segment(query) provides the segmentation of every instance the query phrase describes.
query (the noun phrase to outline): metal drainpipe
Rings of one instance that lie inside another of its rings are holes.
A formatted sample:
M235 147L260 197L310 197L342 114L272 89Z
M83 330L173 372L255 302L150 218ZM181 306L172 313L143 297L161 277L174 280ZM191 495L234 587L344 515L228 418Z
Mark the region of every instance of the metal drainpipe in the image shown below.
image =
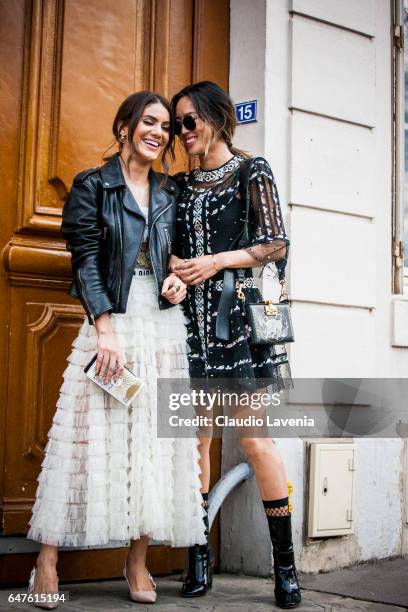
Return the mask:
M250 465L246 462L242 462L224 474L220 480L216 483L209 493L209 506L208 517L210 529L213 522L223 502L231 491L239 484L253 477L253 471Z
M392 129L392 241L392 294L401 294L404 290L404 251L403 239L404 231L404 204L403 200L404 186L404 102L404 29L405 11L402 0L393 0L391 5L392 9Z

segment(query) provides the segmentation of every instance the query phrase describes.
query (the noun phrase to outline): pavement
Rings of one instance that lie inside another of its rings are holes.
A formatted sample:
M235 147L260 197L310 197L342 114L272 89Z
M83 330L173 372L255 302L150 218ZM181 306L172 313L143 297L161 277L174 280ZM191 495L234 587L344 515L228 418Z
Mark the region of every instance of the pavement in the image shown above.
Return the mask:
M408 609L408 558L387 558L379 560L367 562L325 573L315 574L303 574L301 583L303 587L313 591L329 592L333 594L344 595L357 599L383 603Z
M157 579L158 600L155 606L132 603L128 597L127 588L124 580L100 581L81 583L61 584L59 592L68 595L68 601L60 604L59 610L66 612L118 611L134 609L138 612L152 611L163 612L190 611L221 612L259 612L280 610L274 603L272 579L229 574L218 574L214 576L212 589L205 597L189 600L181 598L179 594L181 584L179 576L168 576ZM388 559L375 562L360 564L349 568L313 575L300 573L299 578L302 589L302 604L295 609L303 612L397 612L408 609L408 559ZM8 603L8 595L25 592L20 588L2 589L0 591L0 612L12 610L34 610L30 605L19 603Z

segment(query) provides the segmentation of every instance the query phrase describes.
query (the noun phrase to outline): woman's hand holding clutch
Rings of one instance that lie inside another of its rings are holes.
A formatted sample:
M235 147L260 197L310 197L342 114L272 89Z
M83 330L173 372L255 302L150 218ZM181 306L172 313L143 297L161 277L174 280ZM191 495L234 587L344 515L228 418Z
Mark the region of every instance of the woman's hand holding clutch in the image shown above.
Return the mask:
M123 372L123 360L119 352L116 335L113 330L109 313L104 313L94 321L98 336L98 350L96 362L96 374L103 379L106 385L110 381L112 377L117 380Z

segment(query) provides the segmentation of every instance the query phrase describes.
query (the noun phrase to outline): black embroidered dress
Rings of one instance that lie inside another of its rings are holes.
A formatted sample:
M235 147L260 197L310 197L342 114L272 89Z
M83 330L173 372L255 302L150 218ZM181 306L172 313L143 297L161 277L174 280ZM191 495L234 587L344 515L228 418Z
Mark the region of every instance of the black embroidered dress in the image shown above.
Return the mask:
M197 286L189 286L187 296L183 303L184 312L188 320L189 365L191 378L233 378L234 382L251 381L257 388L266 387L265 380L276 389L286 388L291 375L284 345L256 347L252 345L248 336L248 328L242 303L235 293L230 313L230 340L223 340L216 337L216 322L218 306L223 286L223 270ZM240 167L243 157L235 156L219 169L205 171L200 168L174 176L181 189L177 213L177 231L175 255L187 259L227 251L241 233L244 226L245 214L244 205L240 192ZM276 185L270 166L264 158L255 158L251 166L250 181L251 205L249 225L252 244L247 250L262 263L267 263L269 253L277 248L276 240L289 244L284 228ZM245 299L250 302L259 302L262 298L254 282L252 268L245 268Z

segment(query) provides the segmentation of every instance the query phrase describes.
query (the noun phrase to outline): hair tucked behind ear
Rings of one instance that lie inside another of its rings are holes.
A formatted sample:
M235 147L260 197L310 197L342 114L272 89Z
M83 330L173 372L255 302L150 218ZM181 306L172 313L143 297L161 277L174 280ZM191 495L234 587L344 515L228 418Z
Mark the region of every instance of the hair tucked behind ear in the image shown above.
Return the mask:
M214 137L219 137L223 139L231 152L235 155L240 155L244 157L250 157L247 153L233 146L232 141L236 126L236 117L234 103L230 97L220 86L213 82L209 81L202 81L185 87L174 96L171 101L171 109L173 120L175 116L177 104L182 97L187 96L193 104L198 116L209 124L213 128Z

